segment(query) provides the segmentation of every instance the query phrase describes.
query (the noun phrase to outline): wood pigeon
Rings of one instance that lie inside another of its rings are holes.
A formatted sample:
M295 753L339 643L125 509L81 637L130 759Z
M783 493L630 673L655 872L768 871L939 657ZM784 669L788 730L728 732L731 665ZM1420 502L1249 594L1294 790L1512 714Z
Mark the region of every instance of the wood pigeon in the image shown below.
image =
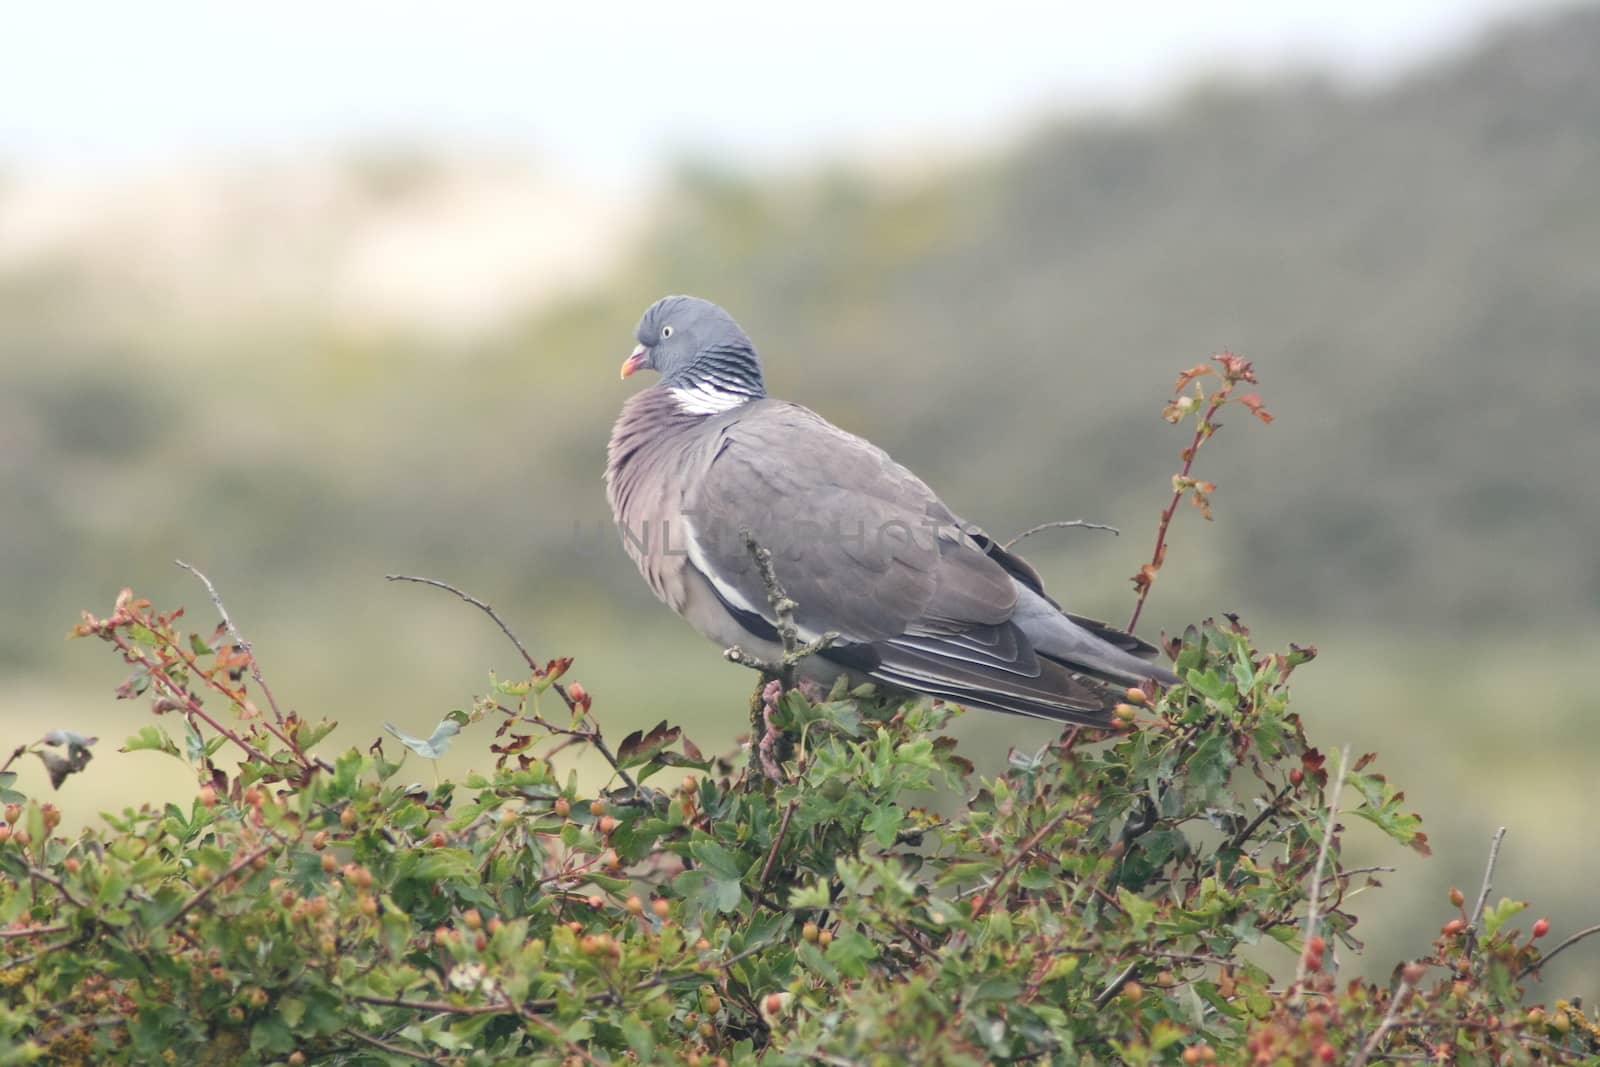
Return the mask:
M1154 646L1105 624L1067 613L1045 591L1034 567L952 512L926 484L878 448L803 407L767 396L760 361L751 340L727 312L704 299L668 295L645 311L621 377L650 368L661 380L627 400L610 437L605 482L626 550L656 596L709 639L772 662L784 652L764 581L744 538L745 531L772 554L774 575L796 605L793 618L804 641L837 632L836 643L799 663L798 674L828 687L841 675L975 707L1093 726L1105 726L1125 687L1180 679L1152 661Z

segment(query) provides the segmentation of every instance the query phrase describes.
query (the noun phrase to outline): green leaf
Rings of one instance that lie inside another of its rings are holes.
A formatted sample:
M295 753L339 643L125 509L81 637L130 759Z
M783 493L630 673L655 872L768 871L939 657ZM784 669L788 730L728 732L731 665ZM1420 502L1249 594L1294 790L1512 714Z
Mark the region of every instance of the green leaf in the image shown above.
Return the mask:
M1516 901L1503 897L1498 903L1485 909L1482 921L1485 938L1492 938L1508 920L1528 907L1528 901Z
M134 735L127 740L120 751L125 753L148 750L161 752L181 759L181 752L175 743L162 728L154 725L145 725Z
M1118 886L1118 902L1127 915L1134 928L1141 933L1147 930L1154 919L1157 908L1156 902L1147 900L1124 887Z

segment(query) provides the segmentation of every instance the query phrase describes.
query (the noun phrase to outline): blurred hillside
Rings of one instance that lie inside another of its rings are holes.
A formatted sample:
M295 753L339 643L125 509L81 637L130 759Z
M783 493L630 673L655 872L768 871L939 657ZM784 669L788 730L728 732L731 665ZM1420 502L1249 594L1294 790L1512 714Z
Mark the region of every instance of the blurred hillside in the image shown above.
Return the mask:
M406 156L250 165L114 184L74 201L23 172L0 177L0 567L0 713L22 733L69 717L119 739L139 711L108 706L114 665L58 638L82 607L104 610L122 583L206 618L201 595L169 562L191 558L217 580L284 697L352 724L337 740L364 740L384 717L422 728L474 690L488 665L514 666L482 619L440 595L381 583L391 570L445 577L495 601L540 653L567 652L618 733L673 714L710 741L731 737L748 681L655 604L614 541L599 481L606 435L624 395L614 376L642 307L666 291L700 292L730 307L763 349L772 389L872 438L918 471L958 510L1002 536L1054 517L1113 522L1125 535L1041 534L1027 551L1075 610L1121 619L1181 442L1156 416L1175 371L1226 347L1258 362L1274 426L1231 424L1201 459L1201 474L1219 483L1215 525L1185 511L1147 617L1149 630L1237 609L1271 642L1317 642L1326 654L1302 685L1314 738L1381 750L1437 835L1429 888L1472 881L1494 821L1514 824L1501 890L1556 900L1558 928L1588 915L1595 852L1572 858L1570 835L1591 804L1597 699L1578 672L1600 628L1600 496L1588 487L1600 453L1600 64L1600 8L1500 28L1470 51L1361 92L1320 78L1198 85L1154 113L1066 118L991 158L953 162L918 180L890 180L842 165L776 178L691 162L648 204L567 189L535 168ZM1049 731L1008 723L1019 743L1038 744ZM1487 779L1490 756L1522 770Z

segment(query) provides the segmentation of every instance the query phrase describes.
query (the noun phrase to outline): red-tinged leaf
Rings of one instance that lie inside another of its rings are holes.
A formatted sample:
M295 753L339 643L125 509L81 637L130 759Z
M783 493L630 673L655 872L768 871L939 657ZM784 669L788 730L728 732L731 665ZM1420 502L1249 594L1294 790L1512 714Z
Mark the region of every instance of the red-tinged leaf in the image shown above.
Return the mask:
M532 745L535 739L533 735L517 734L512 734L509 740L504 745L494 744L489 745L491 752L503 755L519 752L526 749Z
M617 748L617 759L623 769L642 765L657 757L680 738L681 730L676 727L669 727L664 719L647 734L636 731L626 737Z
M1202 376L1215 373L1213 368L1205 364L1198 364L1178 374L1173 390L1175 394L1180 393L1187 387L1189 383Z
M1252 392L1238 396L1237 401L1248 409L1259 419L1265 423L1271 423L1274 418L1264 407L1262 399L1259 394Z
M1235 356L1230 352L1225 352L1212 357L1214 361L1222 364L1224 377L1231 382L1241 381L1256 382L1253 366L1251 362L1240 357Z
M1376 752L1370 752L1364 754L1357 759L1350 769L1353 772L1360 772L1378 757ZM1402 793L1396 796L1403 796Z

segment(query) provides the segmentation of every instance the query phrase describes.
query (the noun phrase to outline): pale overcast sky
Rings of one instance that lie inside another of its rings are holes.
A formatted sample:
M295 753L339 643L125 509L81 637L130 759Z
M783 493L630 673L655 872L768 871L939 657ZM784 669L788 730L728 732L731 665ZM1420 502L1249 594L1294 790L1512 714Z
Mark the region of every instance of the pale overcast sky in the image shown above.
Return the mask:
M1025 118L1048 110L1145 99L1201 71L1231 68L1270 69L1307 61L1368 77L1470 39L1489 19L1543 5L1535 0L1241 0L1231 3L1143 0L1085 3L976 2L958 5L860 0L624 4L336 2L219 3L214 0L85 3L3 0L0 11L0 162L101 166L235 150L281 150L341 143L403 140L531 149L573 174L628 183L672 155L714 153L759 164L829 152L893 151L896 145L951 144L1005 134Z

